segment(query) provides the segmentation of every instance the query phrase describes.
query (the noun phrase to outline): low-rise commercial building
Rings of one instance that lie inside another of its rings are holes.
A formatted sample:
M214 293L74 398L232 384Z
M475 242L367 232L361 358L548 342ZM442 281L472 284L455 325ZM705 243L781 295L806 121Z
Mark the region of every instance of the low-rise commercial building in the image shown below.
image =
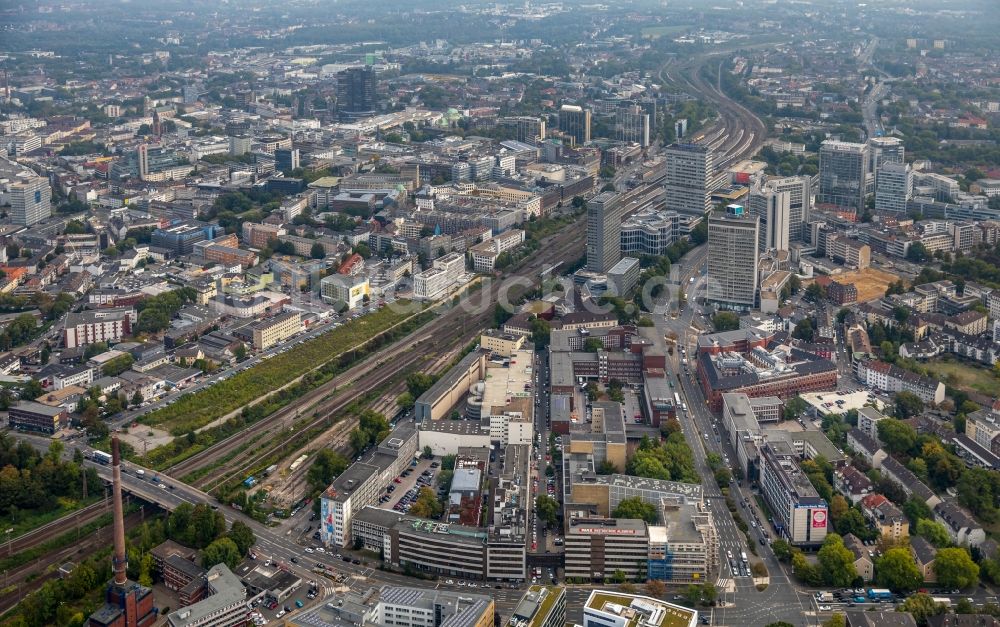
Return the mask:
M136 311L131 308L111 308L107 309L91 310L76 313L68 313L66 316L63 335L63 340L65 348L73 348L99 342L119 342L125 337L131 334L132 325L136 322L138 317Z
M287 312L269 319L263 320L253 325L253 346L255 350L265 350L294 335L302 330L301 314L297 312Z
M698 611L650 597L605 590L593 590L583 608L583 627L695 627L698 622Z
M8 409L8 426L14 429L44 433L51 435L64 428L68 425L68 414L65 408L59 406L55 407L32 401L23 400Z
M566 591L564 587L557 586L531 585L522 597L505 627L563 627L566 619Z
M206 578L207 593L204 599L190 606L176 610L167 616L167 624L171 627L238 627L246 624L249 617L249 609L246 597L246 589L238 577L224 564L219 564L209 569Z

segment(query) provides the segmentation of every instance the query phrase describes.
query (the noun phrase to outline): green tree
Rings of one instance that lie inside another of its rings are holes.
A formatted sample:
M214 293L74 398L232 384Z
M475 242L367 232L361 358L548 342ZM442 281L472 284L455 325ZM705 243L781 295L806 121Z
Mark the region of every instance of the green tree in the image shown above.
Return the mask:
M622 500L612 513L613 518L626 519L639 519L643 520L649 524L654 524L658 518L657 508L653 505L645 502L639 497L631 497Z
M894 548L886 551L876 562L876 579L879 584L896 592L909 592L917 588L922 581L922 577L908 549L902 548Z
M920 398L908 391L901 391L896 393L895 398L895 416L900 419L904 419L918 415L923 411L924 405Z
M838 587L848 586L857 575L854 564L854 554L844 546L842 538L837 534L828 534L825 539L817 555L820 575L825 584Z
M331 449L321 448L307 473L307 480L313 492L318 492L324 489L347 468L349 462L343 455Z
M316 242L311 246L310 253L311 258L316 259L323 259L326 255L326 250L320 242Z
M807 411L809 405L799 396L795 396L784 402L783 413L783 418L788 419L796 419Z
M802 582L808 585L817 585L821 583L822 579L818 568L810 563L801 551L793 551L792 560L793 571L796 577Z
M962 589L970 587L978 582L980 569L978 565L972 560L968 550L964 548L956 547L952 548L945 548L938 550L934 563L934 571L937 577L937 582L945 587Z
M713 326L716 332L735 330L739 328L739 318L734 312L722 311L714 315L712 319Z
M424 518L437 519L441 514L443 509L433 490L427 487L422 487L410 510L411 515Z
M242 560L242 555L234 541L230 538L226 537L214 541L203 550L202 557L202 565L206 568L210 568L215 565L222 563L226 564L231 569L236 567Z
M807 342L812 342L814 335L814 329L812 325L812 320L808 318L799 321L794 328L792 334L793 337Z
M908 424L895 419L888 418L879 421L877 425L878 437L888 452L896 454L901 454L909 452L915 445L917 438L917 434L914 428Z
M242 521L234 520L227 535L227 537L235 543L241 555L246 555L251 547L253 546L256 540L255 535L251 528Z
M948 610L945 605L936 603L930 595L924 593L912 594L901 604L897 607L897 611L910 613L918 625L927 625L928 619L933 616L944 613Z
M536 513L541 520L545 521L546 525L550 527L556 525L559 506L559 502L545 494L541 494L537 496L535 501Z
M845 619L844 614L840 613L834 613L832 617L823 623L823 627L845 627L846 623Z
M951 543L949 533L942 524L930 519L919 519L916 524L916 534L922 537L936 547L941 548L948 547Z
M584 341L583 351L586 352L596 353L604 348L603 344L600 339L591 337Z
M776 558L783 562L789 562L792 557L792 547L786 540L778 539L771 543L771 548Z

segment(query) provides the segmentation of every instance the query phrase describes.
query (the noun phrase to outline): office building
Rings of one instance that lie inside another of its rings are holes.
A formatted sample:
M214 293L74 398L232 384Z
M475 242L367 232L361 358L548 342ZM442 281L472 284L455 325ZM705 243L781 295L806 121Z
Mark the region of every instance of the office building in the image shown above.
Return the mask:
M11 208L10 217L13 224L21 226L30 226L51 216L51 189L47 179L40 177L31 177L12 183L9 187L10 191L9 196Z
M610 579L619 571L625 574L626 580L634 581L645 577L647 572L646 563L648 556L649 536L646 523L642 520L588 517L583 519L574 517L570 520L565 537L565 577L589 581Z
M681 497L664 498L660 506L662 526L649 526L649 544L646 577L674 584L687 584L708 581L713 571L718 564L719 538L711 513L701 502Z
M712 208L711 193L715 188L713 154L708 146L697 144L672 144L664 149L665 169L666 209L685 214L704 214Z
M201 223L177 222L165 228L157 228L151 235L151 246L170 250L177 256L193 254L195 248L195 244L202 241L211 240L224 233L224 229L220 226Z
M274 150L274 160L275 170L281 172L286 172L300 168L300 159L299 150L294 148L282 148Z
M590 200L587 204L587 271L604 274L621 260L621 228L625 207L621 201L621 196L615 192L610 191L602 193Z
M755 306L758 284L759 233L760 221L757 216L747 216L731 210L728 214L714 214L709 217L708 238L708 274L707 299L722 307L739 310L748 310Z
M588 143L591 138L591 111L575 105L562 105L558 115L559 129L565 134L573 138L576 144L580 145Z
M438 590L431 588L419 588L386 586L381 589L376 609L375 623L382 626L405 627L494 627L494 600L488 595L459 591Z
M808 237L808 230L806 226L808 222L812 206L812 195L813 191L812 178L808 176L795 176L779 178L769 178L766 183L766 188L776 193L789 193L788 238L790 242L804 242Z
M377 109L376 96L376 77L374 69L370 66L349 68L338 73L336 91L338 114L342 120L353 120L374 115Z
M15 405L10 407L8 411L8 425L15 430L38 432L51 435L64 428L68 425L68 415L66 409L60 406L54 407L33 401L21 400Z
M650 115L637 105L626 107L619 107L615 113L615 125L616 137L620 142L637 143L644 148L650 146L651 128Z
M224 563L210 567L204 581L206 597L193 604L171 612L167 617L167 627L236 627L246 625L249 618L246 588L237 576Z
M790 221L790 194L786 192L779 192L772 189L763 188L759 189L754 188L749 195L747 208L750 214L758 217L760 221L759 238L759 251L780 250L788 250L790 241L789 225Z
M564 587L559 586L531 585L521 598L512 615L508 621L506 627L564 627L566 614L566 591Z
M885 162L880 167L877 173L875 195L875 213L882 215L905 215L907 210L907 203L913 195L913 176L910 164L891 162Z
M502 117L497 120L496 124L498 128L506 129L512 138L518 141L532 144L545 139L546 133L546 124L544 118L528 116L513 116L509 117Z
M288 312L257 322L252 326L253 338L253 349L258 350L265 350L286 339L302 331L301 313L297 312Z
M320 283L320 294L322 299L329 303L337 305L345 305L349 311L362 305L366 297L370 297L370 286L367 276L361 275L353 275L332 274L323 278Z
M865 144L826 140L820 146L820 186L816 201L859 213L864 211L869 171L869 153Z
M650 255L665 255L669 246L680 236L679 230L680 222L678 214L672 211L658 211L653 209L641 210L625 219L620 226L621 238L621 253L635 256L643 254Z
M607 272L608 286L611 293L623 296L627 294L637 285L640 274L640 263L639 259L631 257L624 257Z
M794 545L816 546L821 544L827 535L828 523L828 509L826 501L820 497L810 481L798 466L798 456L787 442L775 441L761 445L760 478L761 491L774 517L773 524L779 536Z
M894 137L873 137L868 140L869 158L869 173L877 178L877 174L883 165L890 163L900 164L904 163L905 151L904 143L902 139Z
M584 606L582 627L695 627L698 622L698 611L650 597L607 590L592 590Z

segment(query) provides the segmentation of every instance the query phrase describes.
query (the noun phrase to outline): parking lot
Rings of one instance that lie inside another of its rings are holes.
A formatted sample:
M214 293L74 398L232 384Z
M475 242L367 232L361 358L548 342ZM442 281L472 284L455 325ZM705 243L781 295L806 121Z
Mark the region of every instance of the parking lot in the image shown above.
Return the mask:
M414 499L420 486L417 481L423 477L428 486L436 491L436 481L437 473L440 469L440 458L434 459L420 459L416 466L412 466L408 469L409 475L397 477L389 487L392 491L386 491L380 500L379 507L386 509L394 509L412 489ZM423 475L428 471L433 472L431 476ZM432 468L431 464L438 464L438 468Z

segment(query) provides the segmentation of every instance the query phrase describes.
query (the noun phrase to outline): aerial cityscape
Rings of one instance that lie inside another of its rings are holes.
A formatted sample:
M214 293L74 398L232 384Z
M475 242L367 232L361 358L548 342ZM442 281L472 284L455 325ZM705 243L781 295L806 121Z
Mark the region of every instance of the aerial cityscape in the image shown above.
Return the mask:
M1000 7L995 0L466 0L289 0L6 0L0 8L0 627L697 627L1000 627Z

